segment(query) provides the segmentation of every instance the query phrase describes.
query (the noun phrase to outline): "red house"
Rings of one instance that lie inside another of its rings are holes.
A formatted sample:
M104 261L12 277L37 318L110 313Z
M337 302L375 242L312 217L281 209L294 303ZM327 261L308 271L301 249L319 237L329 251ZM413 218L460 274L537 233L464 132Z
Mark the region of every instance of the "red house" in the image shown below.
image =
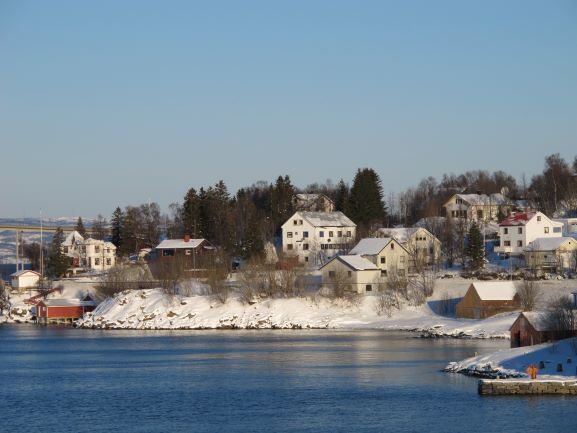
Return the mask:
M511 347L518 347L529 346L571 337L575 335L575 331L554 329L557 327L551 321L549 314L545 311L537 311L535 312L522 312L517 318L510 329Z
M86 296L83 300L73 299L46 299L41 301L36 304L36 313L37 323L46 325L51 324L72 323L83 316L87 312L93 311L97 303L89 296Z

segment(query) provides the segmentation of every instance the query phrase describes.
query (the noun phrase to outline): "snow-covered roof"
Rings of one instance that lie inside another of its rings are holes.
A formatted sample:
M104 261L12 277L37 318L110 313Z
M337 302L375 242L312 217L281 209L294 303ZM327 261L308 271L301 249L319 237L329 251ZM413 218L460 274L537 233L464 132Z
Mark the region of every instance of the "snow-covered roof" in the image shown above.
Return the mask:
M32 270L21 270L9 275L12 277L18 277L28 273L34 274L40 276L40 273L37 272Z
M545 311L533 311L531 312L523 312L521 313L536 331L547 331L552 330L553 326L552 327L551 321L547 312Z
M72 246L74 243L79 242L83 242L84 240L83 236L77 231L76 230L68 234L66 238L62 244L62 246Z
M471 205L503 205L510 204L510 201L503 196L502 194L498 193L488 195L482 194L456 194L456 196Z
M475 282L471 284L475 289L481 300L512 300L517 292L514 284L510 281L498 281L496 282Z
M296 199L301 201L312 202L316 201L322 199L320 198L333 202L330 198L323 194L313 193L300 193L295 195Z
M171 239L163 240L155 249L194 249L198 247L206 239L200 239L191 239L187 242L183 239Z
M378 270L379 268L373 263L367 259L359 255L342 255L336 257L343 262L356 270Z
M93 306L97 304L92 300L84 301L77 299L64 299L61 298L57 299L47 299L39 301L50 307L58 307L79 306Z
M536 238L525 247L525 251L555 251L568 241L570 246L570 244L576 245L577 244L576 240L572 237L549 237L547 238Z
M378 232L390 238L394 238L397 242L404 243L408 242L411 237L421 228L418 227L413 227L409 228L382 228L378 229Z
M349 219L346 215L339 211L331 212L321 212L301 211L296 213L309 222L312 226L319 227L354 227L357 225ZM289 221L295 218L293 215Z
M392 240L391 238L365 238L360 240L356 246L348 254L355 255L376 255L380 253Z

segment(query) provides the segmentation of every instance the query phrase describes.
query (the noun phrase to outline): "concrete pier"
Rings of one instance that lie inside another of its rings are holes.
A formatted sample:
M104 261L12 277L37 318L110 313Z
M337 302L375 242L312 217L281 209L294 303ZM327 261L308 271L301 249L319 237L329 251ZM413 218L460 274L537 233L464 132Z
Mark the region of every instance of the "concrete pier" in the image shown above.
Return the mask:
M569 379L565 380L561 379L556 380L550 379L538 379L534 380L528 379L481 379L478 383L478 392L482 395L527 395L542 394L577 395L577 379Z

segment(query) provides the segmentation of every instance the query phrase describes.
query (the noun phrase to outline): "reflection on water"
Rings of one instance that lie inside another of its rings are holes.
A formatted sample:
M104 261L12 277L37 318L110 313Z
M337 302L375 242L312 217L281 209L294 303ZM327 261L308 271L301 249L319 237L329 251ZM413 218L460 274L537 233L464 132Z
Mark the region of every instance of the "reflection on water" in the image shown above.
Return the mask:
M2 431L12 432L45 431L72 432L118 431L127 432L207 432L336 431L525 432L530 429L544 431L574 431L577 421L565 414L574 411L577 398L489 398L476 395L476 379L439 372L450 361L507 347L508 341L422 340L411 334L376 331L106 331L26 326L0 327L0 412L3 418Z

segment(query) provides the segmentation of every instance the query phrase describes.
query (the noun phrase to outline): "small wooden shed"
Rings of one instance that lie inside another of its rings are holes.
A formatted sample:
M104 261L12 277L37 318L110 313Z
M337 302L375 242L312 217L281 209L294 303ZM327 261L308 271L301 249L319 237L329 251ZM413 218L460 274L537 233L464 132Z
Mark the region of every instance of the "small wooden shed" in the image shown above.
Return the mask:
M93 311L96 306L96 302L90 297L88 296L81 300L77 299L46 299L41 301L36 304L36 313L37 323L42 324L61 324L72 323L83 316L87 312Z
M26 289L36 287L40 279L41 274L35 271L29 270L21 270L10 275L11 279L11 284L12 288L17 289Z
M475 282L470 285L464 297L456 306L456 314L457 318L483 319L501 313L513 311L520 309L520 299L514 284L510 281L499 281L495 282Z
M530 346L543 343L550 341L554 341L573 336L576 332L568 330L556 330L553 322L551 321L550 316L547 311L538 311L534 312L521 312L510 329L511 343L511 347L517 347Z

